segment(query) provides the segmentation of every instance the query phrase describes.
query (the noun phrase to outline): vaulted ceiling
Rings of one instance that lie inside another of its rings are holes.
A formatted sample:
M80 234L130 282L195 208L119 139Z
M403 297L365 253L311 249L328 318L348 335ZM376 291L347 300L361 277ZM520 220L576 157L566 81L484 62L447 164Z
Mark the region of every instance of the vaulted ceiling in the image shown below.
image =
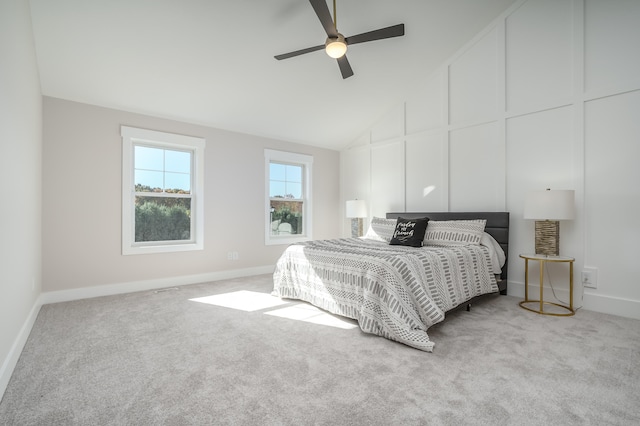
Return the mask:
M405 23L405 36L351 46L346 55L356 75L342 80L336 61L320 51L281 61L274 60L275 55L325 43L326 34L307 0L30 0L37 57L43 95L305 144L340 149L358 137L391 107L409 96L422 81L512 4L516 0L337 0L337 25L340 32L348 36L400 23Z

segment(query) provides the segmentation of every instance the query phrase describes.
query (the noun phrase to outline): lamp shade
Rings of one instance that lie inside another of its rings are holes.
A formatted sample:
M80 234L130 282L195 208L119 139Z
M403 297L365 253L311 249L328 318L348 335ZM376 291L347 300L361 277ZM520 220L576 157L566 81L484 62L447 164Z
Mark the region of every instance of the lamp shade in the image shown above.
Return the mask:
M560 220L572 220L574 217L574 208L575 190L552 190L548 189L546 190L532 191L527 194L524 207L524 219L547 220L557 221Z
M367 217L367 212L366 203L364 200L360 200L356 199L357 200L350 200L346 201L346 218L362 218Z

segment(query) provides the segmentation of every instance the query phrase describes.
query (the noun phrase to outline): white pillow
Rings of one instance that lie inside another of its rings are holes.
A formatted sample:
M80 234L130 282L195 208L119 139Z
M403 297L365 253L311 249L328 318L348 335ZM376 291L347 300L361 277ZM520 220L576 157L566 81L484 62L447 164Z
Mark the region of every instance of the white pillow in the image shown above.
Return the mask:
M425 235L425 245L440 246L452 246L479 245L486 225L486 220L481 219L475 220L461 220L439 221L429 221Z
M385 242L389 243L390 242L396 227L397 219L387 219L383 218L373 217L367 232L363 238L378 241Z
M492 265L492 272L495 274L501 274L502 270L506 260L506 256L503 249L497 241L488 233L484 232L481 240L480 244L487 247L489 250Z

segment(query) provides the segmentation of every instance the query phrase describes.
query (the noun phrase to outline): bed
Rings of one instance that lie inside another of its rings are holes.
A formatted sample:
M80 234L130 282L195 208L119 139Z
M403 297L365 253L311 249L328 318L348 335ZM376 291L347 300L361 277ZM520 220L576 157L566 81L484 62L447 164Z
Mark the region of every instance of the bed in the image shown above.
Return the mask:
M384 337L430 353L434 346L427 333L429 327L444 320L446 313L482 295L499 292L506 295L509 222L509 212L468 212L408 213L386 213L386 218L373 218L367 234L362 238L347 238L312 241L290 245L277 262L274 277L273 295L281 298L301 300L332 313L357 320L362 331ZM398 234L395 223L399 216L412 225L425 224L424 248L388 242ZM466 239L449 244L448 238L467 237L467 233L473 236L469 243ZM453 225L462 231L440 232ZM479 239L478 222L482 222L482 244ZM497 267L495 262L498 257L503 264ZM429 218L428 224L421 218ZM496 257L496 249L502 253Z

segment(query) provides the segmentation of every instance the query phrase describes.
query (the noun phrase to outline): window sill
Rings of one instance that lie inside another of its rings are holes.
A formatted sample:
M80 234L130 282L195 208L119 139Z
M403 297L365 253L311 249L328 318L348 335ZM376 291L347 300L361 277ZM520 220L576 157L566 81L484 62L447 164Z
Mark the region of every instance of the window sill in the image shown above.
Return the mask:
M312 239L307 236L292 237L290 236L269 236L265 241L265 245L287 245L302 242L310 241Z
M177 244L155 245L141 246L123 247L122 255L138 255L143 254L166 253L178 252L193 251L203 250L203 243L188 243L186 244Z

